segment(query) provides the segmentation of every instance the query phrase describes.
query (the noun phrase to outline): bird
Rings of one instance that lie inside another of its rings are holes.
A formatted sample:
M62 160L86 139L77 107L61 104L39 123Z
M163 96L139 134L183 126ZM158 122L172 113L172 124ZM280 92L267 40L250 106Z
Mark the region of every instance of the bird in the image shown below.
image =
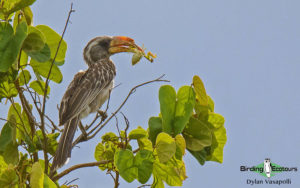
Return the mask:
M100 36L89 41L83 51L84 62L88 65L88 69L84 71L79 71L74 77L64 94L60 104L59 113L59 125L64 126L52 163L51 172L54 172L68 162L71 156L72 146L73 139L79 122L91 113L98 111L108 98L113 87L114 79L116 75L116 68L114 64L110 59L110 56L122 52L130 52L143 51L140 47L136 45L133 39L125 36Z

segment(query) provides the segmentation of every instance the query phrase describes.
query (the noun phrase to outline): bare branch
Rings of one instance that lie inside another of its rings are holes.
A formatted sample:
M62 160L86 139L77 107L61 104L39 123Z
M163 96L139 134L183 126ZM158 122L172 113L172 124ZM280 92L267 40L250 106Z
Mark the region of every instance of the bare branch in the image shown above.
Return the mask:
M45 84L45 89L44 94L42 107L41 122L41 128L44 139L43 148L44 152L45 166L45 172L47 175L48 171L48 163L49 163L47 151L47 137L45 131L45 122L44 118L46 101L48 88L49 84L49 80L52 70L53 66L62 42L65 33L68 25L69 24L69 20L71 15L75 10L73 10L73 3L71 3L71 6L68 15L63 32L61 38L59 42L56 50L55 55L52 61L48 74Z
M71 167L65 170L59 174L53 177L52 180L56 181L62 177L77 169L87 167L91 167L98 166L102 164L106 164L113 161L109 160L104 160L106 161L101 161L86 163L78 164Z

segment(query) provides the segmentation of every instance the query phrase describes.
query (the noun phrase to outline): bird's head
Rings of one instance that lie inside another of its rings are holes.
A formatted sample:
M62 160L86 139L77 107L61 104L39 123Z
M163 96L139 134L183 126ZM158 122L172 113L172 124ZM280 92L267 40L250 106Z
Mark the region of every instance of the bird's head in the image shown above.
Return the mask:
M84 52L83 53L84 59L88 65L90 65L102 59L108 59L111 55L122 52L133 52L133 54L137 50L143 51L140 47L135 44L134 40L128 37L122 36L116 36L112 37L108 36L100 36L102 37L97 37L88 42L87 46L84 48Z

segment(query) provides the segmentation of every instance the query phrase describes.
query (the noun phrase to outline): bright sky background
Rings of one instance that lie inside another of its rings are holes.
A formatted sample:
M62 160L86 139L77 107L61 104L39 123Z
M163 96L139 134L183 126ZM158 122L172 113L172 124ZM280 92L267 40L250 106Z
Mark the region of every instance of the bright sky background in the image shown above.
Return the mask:
M202 167L189 153L185 157L188 179L184 182L183 187L204 187L209 188L252 187L246 184L246 179L265 179L261 176L251 172L239 172L240 165L252 166L262 163L265 157L270 157L271 161L282 166L296 166L300 169L300 124L300 62L300 21L300 0L229 0L223 1L211 0L207 1L149 0L129 0L125 1L91 0L79 1L75 0L73 5L76 12L72 14L65 39L68 44L66 63L61 69L64 76L62 84L51 84L51 99L47 104L47 113L58 122L58 112L55 107L60 101L65 90L76 72L87 68L83 61L82 51L87 42L94 37L104 35L122 35L131 37L140 45L144 45L158 56L156 63L151 64L144 60L134 67L131 66L131 55L125 54L116 55L112 58L117 68L116 84L123 83L112 93L110 110L116 109L132 87L142 82L154 79L164 74L178 90L179 86L191 84L193 75L198 74L204 82L208 93L215 102L215 111L225 116L228 141L224 150L224 164L208 162ZM132 130L140 125L147 129L148 118L159 114L158 91L161 84L156 83L139 89L130 99L122 112L128 116ZM33 7L34 25L43 24L48 25L59 33L62 32L71 1L51 0L37 0ZM75 183L82 187L113 187L113 182L110 176L101 171L96 166L75 171L64 178L62 182L80 177ZM79 163L94 161L94 149L101 136L73 150L71 161L66 167ZM300 187L299 172L278 174L273 179L291 178L293 184L282 187ZM110 131L116 131L115 122L111 122L101 134ZM138 187L139 183L128 184L122 180L120 188ZM262 185L256 187L274 187ZM0 113L4 115L3 108Z

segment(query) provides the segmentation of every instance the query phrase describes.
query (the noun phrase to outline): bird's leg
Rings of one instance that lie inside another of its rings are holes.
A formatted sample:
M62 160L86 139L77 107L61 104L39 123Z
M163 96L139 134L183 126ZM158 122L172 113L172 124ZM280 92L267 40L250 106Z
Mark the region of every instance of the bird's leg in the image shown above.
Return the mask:
M84 126L83 126L81 121L80 120L78 125L82 133L83 137L87 137L87 134L85 129Z
M97 110L98 114L100 114L101 118L101 121L104 121L107 117L107 113L106 112L101 110Z

